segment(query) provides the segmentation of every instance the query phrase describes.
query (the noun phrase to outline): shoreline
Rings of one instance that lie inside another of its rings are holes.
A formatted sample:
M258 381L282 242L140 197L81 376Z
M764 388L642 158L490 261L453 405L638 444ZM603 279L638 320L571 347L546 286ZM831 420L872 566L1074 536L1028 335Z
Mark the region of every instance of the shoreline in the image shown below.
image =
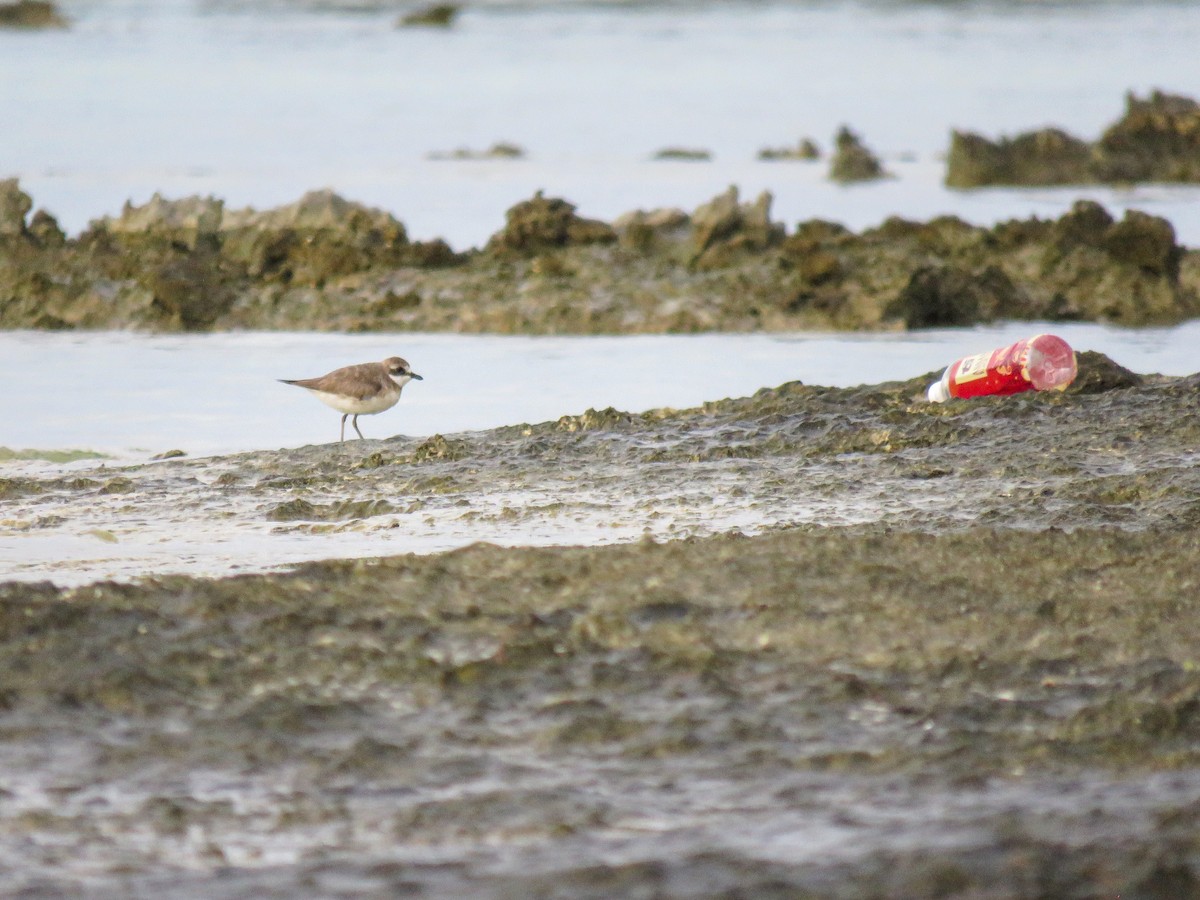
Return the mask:
M882 526L940 532L1020 514L1013 527L1035 530L1093 527L1158 528L1191 522L1189 462L1195 455L1195 376L1140 376L1091 351L1079 352L1079 376L1066 393L1038 393L937 404L925 402L925 390L938 372L884 384L835 389L793 382L689 409L589 410L544 422L422 438L403 437L189 458L173 452L142 463L88 462L28 467L1 481L12 553L32 555L19 569L26 582L57 571L75 585L97 577L131 578L139 573L255 571L323 555L363 557L412 549L436 551L484 540L512 546L626 542L644 536L666 541L736 531L754 535L792 527ZM1111 434L1159 432L1153 439L1119 440L1107 451L1096 444L1097 427ZM192 562L170 569L172 557Z

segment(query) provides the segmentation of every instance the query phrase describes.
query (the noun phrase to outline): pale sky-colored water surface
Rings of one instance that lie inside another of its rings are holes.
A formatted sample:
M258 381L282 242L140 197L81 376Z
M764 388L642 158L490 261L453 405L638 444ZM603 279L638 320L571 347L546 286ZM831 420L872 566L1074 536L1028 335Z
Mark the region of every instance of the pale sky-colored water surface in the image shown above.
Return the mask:
M171 197L211 193L234 205L278 205L323 186L395 213L417 238L445 237L458 247L477 246L502 225L504 209L540 189L576 202L584 215L609 219L634 208L698 205L734 183L747 195L771 189L778 220L830 218L860 229L895 213L916 218L951 212L978 223L1033 214L1056 217L1081 195L1096 198L1118 213L1131 206L1165 215L1188 244L1200 243L1200 190L1184 187L954 192L940 186L951 128L998 136L1055 123L1090 140L1121 115L1126 90L1200 94L1200 4L1178 2L974 3L819 2L597 4L572 2L469 4L453 30L394 28L402 3L107 2L64 0L74 25L67 32L0 33L0 176L14 176L71 231L159 191ZM826 180L826 164L757 163L757 150L813 137L827 150L842 123L854 127L897 177L882 183L843 189ZM431 162L428 155L463 147L481 150L500 140L524 146L528 158L513 162ZM665 145L708 149L715 156L710 163L663 163L649 158Z

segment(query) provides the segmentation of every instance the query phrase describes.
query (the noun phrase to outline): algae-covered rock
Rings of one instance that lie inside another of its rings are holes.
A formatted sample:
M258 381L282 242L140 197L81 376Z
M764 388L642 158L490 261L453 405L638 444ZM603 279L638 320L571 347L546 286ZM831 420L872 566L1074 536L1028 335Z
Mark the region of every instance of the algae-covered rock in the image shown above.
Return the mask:
M770 220L771 193L764 191L751 203L741 204L736 186L730 186L727 191L697 208L690 217L692 228L692 263L699 270L718 268L732 263L738 251L760 252L780 243L785 235L783 226Z
M1076 351L1077 375L1067 390L1072 393L1093 394L1119 389L1135 387L1145 384L1145 377L1122 366L1104 354L1089 350Z
M1200 183L1200 104L1190 98L1155 91L1143 101L1131 93L1126 96L1126 112L1123 118L1107 129L1096 144L1098 181L1118 183L1152 181Z
M26 231L26 217L33 206L31 197L20 189L19 182L17 178L0 179L0 237L20 235Z
M402 15L397 22L397 27L433 27L448 28L452 26L461 10L461 5L450 3L434 3Z
M653 159L663 161L706 162L712 160L712 152L705 149L671 146L660 149L654 153Z
M814 161L820 159L821 153L819 146L811 138L803 138L796 145L779 147L770 147L761 149L758 153L757 158L763 161Z
M266 512L266 518L271 521L282 522L304 521L333 522L370 518L395 512L396 508L388 501L383 499L361 500L345 500L327 504L314 504L302 498L295 498L275 506Z
M959 327L994 321L998 318L1018 319L1028 317L1031 305L1029 300L1002 269L993 265L975 273L955 266L931 266L918 269L898 296L885 310L885 318L901 318L908 328Z
M1189 254L1176 240L1173 226L1164 219L1134 210L1128 211L1122 220L1117 221L1101 206L1091 201L1079 201L1052 226L1051 245L1043 259L1048 269L1064 274L1074 273L1075 284L1094 281L1099 289L1091 294L1091 309L1077 307L1070 317L1093 318L1103 309L1102 317L1125 321L1168 320L1173 314L1167 310L1182 303L1185 310L1195 309L1194 284L1181 281L1182 264ZM1169 300L1162 294L1164 287L1179 285L1176 300ZM1114 289L1117 281L1124 283L1124 290ZM1078 301L1088 300L1081 292Z
M877 180L887 175L880 161L861 141L858 135L844 125L835 136L835 150L831 160L829 177L833 180L844 183Z
M455 460L463 458L467 453L467 446L465 442L457 439L448 439L440 434L435 434L417 447L413 454L412 462L421 462L431 460Z
M253 277L288 284L321 286L333 278L376 267L401 265L406 261L409 244L405 227L388 212L346 200L329 189L307 193L295 203L262 212L251 209L225 212L222 221L223 256L245 266Z
M666 244L677 246L687 240L690 233L691 217L679 208L661 208L649 211L637 210L623 214L613 221L613 227L622 246L644 252L660 249Z
M483 160L514 160L523 159L526 155L525 150L517 144L506 142L498 142L481 151L464 148L458 148L449 152L435 152L428 154L427 158L433 160L455 160L460 161Z
M42 247L52 247L56 248L64 246L66 242L66 236L59 225L56 219L44 210L38 209L29 222L27 233Z
M443 240L409 243L404 225L391 215L320 190L279 209L229 211L218 198L153 199L96 222L77 238L67 238L46 214L11 180L0 191L5 229L0 235L0 328L141 328L167 331L230 328L453 331L507 333L641 333L916 327L1006 319L1083 320L1165 325L1200 314L1200 255L1179 245L1169 221L1133 210L1117 221L1101 205L1083 200L1058 220L1016 219L986 229L947 215L923 222L892 218L858 234L830 221L798 222L793 231L772 220L770 192L743 203L734 185L690 213L671 208L628 213L609 223L581 218L568 200L538 195L514 206L483 252L456 253Z
M1200 300L1194 284L1181 282L1180 273L1185 251L1175 243L1173 230L1165 220L1133 211L1118 223L1099 205L1083 201L1056 222L1030 220L1006 222L984 231L946 217L923 224L891 221L863 235L900 241L915 254L919 247L939 258L936 266L909 268L905 285L885 307L885 318L898 317L909 323L947 321L963 324L992 318L1109 321L1126 324L1176 321L1200 314ZM944 269L946 265L963 270L965 262L969 278ZM976 284L975 277L989 270L987 280Z
M575 205L559 198L546 198L539 190L532 199L517 204L506 213L506 224L503 230L493 235L486 246L491 253L513 253L521 255L532 255L543 251L577 245L615 242L617 233L607 223L578 217Z
M795 233L785 239L780 248L780 265L785 271L794 272L799 283L795 286L800 290L795 299L798 303L811 302L814 298L812 289L827 290L833 288L847 274L840 252L840 244L854 240L854 235L841 224L818 220L811 220L799 224ZM837 297L828 292L826 296Z
M1129 210L1122 221L1110 225L1103 236L1103 247L1113 259L1135 266L1151 274L1177 278L1182 250L1176 242L1173 226L1165 219L1134 210Z
M632 424L635 418L627 413L609 407L602 410L589 409L580 415L569 415L560 417L556 425L557 429L561 431L574 432L596 430L609 430Z
M1002 138L995 142L976 134L954 130L948 156L946 186L961 188L1003 184L1054 185L1086 182L1092 180L1087 174L1092 152L1087 143L1056 128L1048 128L1010 138Z
M1102 247L1114 219L1102 205L1094 201L1082 200L1075 202L1069 211L1058 219L1054 224L1054 238L1057 245L1064 249L1080 246Z
M1010 138L1004 137L994 141L974 133L953 131L947 165L946 185L963 189L989 185L1051 185L1101 183L1126 183L1150 181L1179 182L1200 182L1200 105L1190 98L1155 91L1145 100L1127 94L1125 116L1107 129L1098 141L1092 144L1056 128L1046 128Z
M403 235L403 225L388 212L347 200L330 189L309 191L296 202L264 211L257 211L251 208L225 212L221 226L226 230L255 229L263 231L277 231L287 229L303 231L318 231L324 229L340 229L359 230L376 229L382 231L397 230Z
M156 192L146 204L138 207L127 201L120 216L115 218L106 217L93 224L113 234L128 235L152 234L183 243L193 250L202 240L215 238L222 226L224 201L211 197L193 197L171 200Z
M138 279L152 297L149 311L152 317L148 324L161 329L190 331L209 330L232 306L236 297L233 286L223 277L219 262L212 253L194 253L168 260L142 273Z
M1188 252L1176 243L1174 229L1167 220L1130 209L1122 220L1104 222L1107 214L1086 204L1078 204L1058 226L1057 251L1047 252L1043 258L1045 269L1075 288L1069 302L1061 305L1059 317L1132 323L1167 322L1200 314L1195 283L1181 280L1182 263Z
M0 28L21 29L58 29L68 27L68 20L63 16L54 3L43 0L19 0L11 3L0 3Z

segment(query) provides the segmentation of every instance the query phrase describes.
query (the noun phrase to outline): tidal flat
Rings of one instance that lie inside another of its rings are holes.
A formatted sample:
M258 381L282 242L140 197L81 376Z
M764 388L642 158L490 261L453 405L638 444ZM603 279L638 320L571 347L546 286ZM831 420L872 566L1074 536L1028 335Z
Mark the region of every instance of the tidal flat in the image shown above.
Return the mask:
M61 2L68 28L0 32L0 896L101 898L1187 898L1200 896L1197 333L1175 323L1200 322L1199 5L1179 1L629 3L490 0L465 7L450 28L398 28L395 4L373 0ZM1093 322L1067 393L929 405L924 389L958 355ZM368 438L400 431L422 436L300 447L336 436L336 419L274 380L400 353L429 379ZM892 335L928 351L887 369L867 359L880 344L841 344L844 367L813 365L813 341L787 347L792 359L769 374L713 342L696 372L635 335ZM655 357L650 381L692 380L705 387L681 395L554 393L546 353L563 353L572 379L600 381L632 356ZM418 334L580 336L573 347L463 359ZM579 398L483 421L463 418L472 377L505 391ZM1162 328L1185 334L1180 365L1130 351ZM822 159L764 161L755 152L811 140ZM870 156L872 180L848 186L841 159ZM593 365L601 336L627 335L607 369ZM281 429L263 413L294 401L299 429ZM845 131L865 154L824 155ZM164 339L145 353L128 328Z
M918 399L933 373L902 382L838 389L792 383L689 410L589 411L550 422L417 440L402 438L9 479L1 484L7 516L52 532L106 521L119 547L132 523L165 520L184 533L253 528L265 543L322 528L429 529L486 519L501 538L586 522L612 529L612 543L587 546L466 546L449 552L335 560L228 578L160 574L75 584L28 581L0 585L0 863L17 895L151 896L706 897L1187 897L1200 893L1200 615L1200 379L1140 376L1087 352L1071 391L932 405Z

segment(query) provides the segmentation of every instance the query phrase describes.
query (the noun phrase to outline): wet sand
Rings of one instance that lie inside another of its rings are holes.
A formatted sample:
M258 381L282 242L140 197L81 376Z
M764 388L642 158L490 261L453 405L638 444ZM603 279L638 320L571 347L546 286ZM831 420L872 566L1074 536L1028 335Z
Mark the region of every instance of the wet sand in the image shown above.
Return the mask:
M610 410L488 432L158 463L69 480L9 479L2 488L7 507L51 530L99 508L134 519L280 528L433 528L458 516L491 518L517 534L576 519L611 523L618 544L583 547L468 547L446 553L310 563L288 572L211 579L172 575L62 587L37 582L0 585L0 860L12 890L34 897L84 889L92 896L388 896L1187 897L1200 893L1200 758L1200 543L1200 378L1141 378L1087 353L1072 392L931 405L916 400L928 379L845 390L791 384L696 409L632 415Z

